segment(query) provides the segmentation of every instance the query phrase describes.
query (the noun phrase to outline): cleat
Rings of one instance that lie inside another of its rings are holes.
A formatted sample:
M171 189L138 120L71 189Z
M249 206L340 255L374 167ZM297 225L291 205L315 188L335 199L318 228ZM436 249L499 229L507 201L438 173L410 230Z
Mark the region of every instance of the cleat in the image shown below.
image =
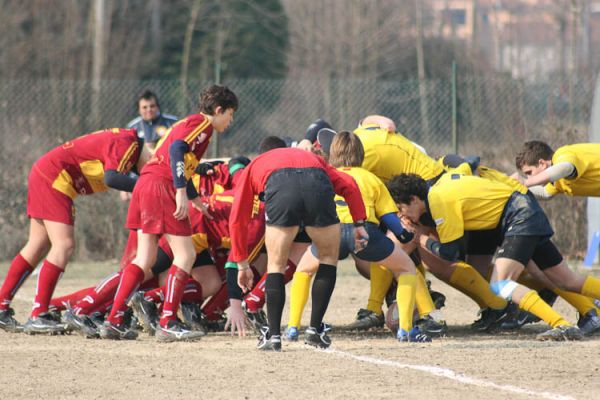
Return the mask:
M59 319L57 321L56 315L48 313L41 313L35 318L30 318L23 327L23 331L27 334L31 335L36 334L56 334L63 333L67 330L65 324L61 323Z
M419 327L416 326L408 332L402 329L398 329L397 338L399 342L423 343L430 342L432 341L431 337L425 333L420 330Z
M282 338L286 341L290 341L294 342L298 341L299 337L299 332L297 327L292 326L288 326L286 329Z
M439 292L435 291L430 291L430 295L434 303L435 309L439 310L445 306L446 296L443 294Z
M164 343L181 341L182 342L189 342L199 340L206 335L204 331L194 331L187 325L176 319L174 320L169 320L165 328L158 324L155 336L158 342L162 342Z
M110 321L105 321L100 329L99 334L100 338L104 339L117 340L135 340L138 336L138 332L134 330L130 329L123 324L119 325L115 325L109 322Z
M266 315L262 309L256 312L250 312L245 301L242 301L242 308L246 317L249 321L253 329L256 333L260 333L263 326L268 325Z
M596 334L600 331L600 318L597 314L597 311L594 309L592 309L582 316L580 315L577 325L579 328L583 336L588 336Z
M137 292L131 297L130 303L134 314L142 326L144 331L148 333L150 336L154 336L158 326L159 317L157 308L154 303L149 301L144 298L143 292Z
M534 320L537 319L539 322L539 319L528 312L519 310L516 315L503 321L501 325L500 324L500 329L505 330L515 330L519 329L527 323L538 322Z
M579 328L572 326L568 326L564 325L553 328L545 332L541 333L536 336L536 339L542 341L566 341L583 340L583 335Z
M197 303L193 303L181 302L180 308L184 321L192 330L197 331L202 331L205 335L207 332L207 328L204 316Z
M487 308L480 311L480 318L471 325L471 329L477 332L490 332L498 329L504 321L514 316L514 314L518 312L517 306L510 301L504 309L493 309Z
M99 312L95 312L91 314L90 313L89 317L91 321L95 324L99 332L99 330L102 326L105 320L105 316L103 313Z
M23 331L23 326L19 324L17 320L13 318L14 312L13 308L8 308L8 309L0 311L0 329L9 332L19 332Z
M205 317L205 325L208 331L211 332L223 332L224 330L225 325L227 321L226 315L222 315L216 320L212 320Z
M427 315L424 317L416 321L415 325L419 327L420 331L426 334L433 335L438 335L440 336L444 334L448 331L448 326L444 320L438 320L434 319L431 315Z
M327 334L331 329L329 325L325 324L321 324L321 329L320 333L315 327L310 327L306 329L305 334L304 343L315 347L324 349L328 348L331 344L331 340Z
M270 335L268 326L261 327L259 340L257 345L257 349L264 351L270 351L281 352L281 337L278 335Z
M75 331L81 334L87 338L99 338L99 331L96 325L88 316L84 315L77 315L71 310L67 310L64 315L64 319L66 326L67 330Z
M384 326L385 319L383 313L380 315L372 311L365 309L360 309L357 314L356 320L352 323L347 326L347 329L366 330L373 328L380 328Z

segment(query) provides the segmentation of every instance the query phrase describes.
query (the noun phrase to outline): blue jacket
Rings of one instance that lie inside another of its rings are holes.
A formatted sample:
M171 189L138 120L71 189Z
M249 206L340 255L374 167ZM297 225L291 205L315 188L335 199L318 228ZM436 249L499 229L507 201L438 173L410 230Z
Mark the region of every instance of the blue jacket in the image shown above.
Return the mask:
M127 124L127 128L133 128L137 130L139 139L143 139L147 143L156 143L178 119L174 116L169 114L160 114L157 118L151 121L145 121L140 117L135 118Z

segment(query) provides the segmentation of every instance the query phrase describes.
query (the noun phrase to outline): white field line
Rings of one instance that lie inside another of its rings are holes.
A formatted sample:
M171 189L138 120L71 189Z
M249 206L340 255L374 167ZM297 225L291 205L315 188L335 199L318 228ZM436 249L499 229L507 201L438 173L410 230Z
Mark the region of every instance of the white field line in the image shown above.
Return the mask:
M323 351L341 357L350 358L359 361L377 365L381 365L403 369L407 369L419 371L444 378L452 380L465 384L525 395L552 400L575 400L575 397L548 392L542 392L511 385L498 384L490 381L465 375L461 373L457 373L450 369L427 365L419 365L407 364L395 361L366 356L362 356L339 350L330 349Z

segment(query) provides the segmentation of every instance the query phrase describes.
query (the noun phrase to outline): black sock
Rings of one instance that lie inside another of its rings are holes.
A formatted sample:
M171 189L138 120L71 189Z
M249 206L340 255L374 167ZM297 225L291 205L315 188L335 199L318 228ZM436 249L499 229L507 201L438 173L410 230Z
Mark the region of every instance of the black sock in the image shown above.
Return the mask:
M283 309L284 309L285 299L285 294L284 273L269 273L266 278L265 287L267 311L267 316L269 327L269 331L270 335L281 335L280 329Z
M319 330L333 292L336 281L336 275L337 269L334 265L320 264L313 283L311 295L312 297L312 308L310 326Z

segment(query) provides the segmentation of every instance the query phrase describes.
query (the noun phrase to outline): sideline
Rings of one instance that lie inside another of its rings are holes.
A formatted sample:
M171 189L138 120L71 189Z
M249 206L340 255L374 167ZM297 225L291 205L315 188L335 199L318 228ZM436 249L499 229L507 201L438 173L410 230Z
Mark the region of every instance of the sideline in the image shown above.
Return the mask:
M366 356L362 356L339 350L331 349L326 350L315 350L332 354L339 357L349 358L359 361L377 365L381 365L403 369L409 369L427 373L466 384L481 387L490 388L502 391L532 396L552 400L575 400L575 397L548 392L542 392L511 385L497 384L493 382L478 378L468 376L461 373L454 372L453 370L429 365L421 365L407 364L395 361Z

